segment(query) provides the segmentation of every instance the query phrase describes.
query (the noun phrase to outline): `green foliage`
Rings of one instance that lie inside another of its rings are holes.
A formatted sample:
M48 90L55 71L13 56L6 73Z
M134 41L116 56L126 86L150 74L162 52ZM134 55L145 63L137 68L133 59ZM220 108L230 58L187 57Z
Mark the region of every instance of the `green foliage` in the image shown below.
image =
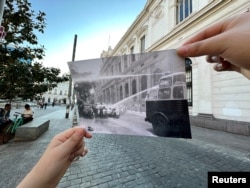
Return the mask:
M0 98L10 99L10 100L16 97L32 98L36 95L41 94L52 88L57 86L57 83L70 80L68 75L60 76L60 69L43 67L41 61L45 55L45 46L39 45L36 33L44 33L46 25L45 13L40 11L37 13L31 9L31 4L26 0L7 0L5 7L2 25L6 28L7 33L4 44L0 45Z

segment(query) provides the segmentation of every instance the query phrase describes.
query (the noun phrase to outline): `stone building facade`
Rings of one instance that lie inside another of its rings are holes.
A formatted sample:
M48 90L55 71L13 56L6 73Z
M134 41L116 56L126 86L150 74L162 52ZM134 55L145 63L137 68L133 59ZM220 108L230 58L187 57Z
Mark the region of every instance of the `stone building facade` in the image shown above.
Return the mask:
M124 58L116 66L112 66L112 57L109 62L104 62L101 71L108 75L112 75L114 71L123 71L128 73L139 72L143 67L140 58L140 53L159 51L163 50L174 49L182 45L187 39L206 27L218 21L234 15L245 12L250 8L250 4L249 0L152 0L148 0L141 12L118 43L113 49L110 48L101 54L101 58L119 56ZM216 129L250 136L250 82L240 74L233 72L226 72L220 73L213 71L212 65L207 64L204 57L186 59L186 75L188 91L189 112L192 124L209 128ZM102 84L102 89L104 93L98 100L106 101L111 103L133 95L135 91L139 92L143 90L146 84L154 81L145 78L138 79L130 79L118 84L116 79ZM133 100L142 100L144 96L140 98L133 98ZM129 54L138 54L133 56Z
M66 82L58 83L57 87L53 88L53 89L48 91L44 94L43 95L42 97L44 102L51 103L54 101L56 103L61 104L68 103L68 97L69 85L69 81Z

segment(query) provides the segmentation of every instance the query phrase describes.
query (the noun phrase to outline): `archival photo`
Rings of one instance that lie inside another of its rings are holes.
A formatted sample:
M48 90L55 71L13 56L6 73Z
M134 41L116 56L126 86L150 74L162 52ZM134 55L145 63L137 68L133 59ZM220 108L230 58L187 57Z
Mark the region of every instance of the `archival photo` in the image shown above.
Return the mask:
M189 118L187 96L185 65L185 59L177 56L175 49L117 56L69 62L68 63L72 78L74 89L74 99L78 109L79 119L79 124L85 126L87 130L97 133L128 135L169 137L184 138L192 138Z

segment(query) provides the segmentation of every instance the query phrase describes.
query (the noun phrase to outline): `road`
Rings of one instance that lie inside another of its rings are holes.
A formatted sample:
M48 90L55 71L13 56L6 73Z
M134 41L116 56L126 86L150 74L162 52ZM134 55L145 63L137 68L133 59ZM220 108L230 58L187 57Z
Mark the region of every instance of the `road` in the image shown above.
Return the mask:
M145 115L141 113L136 113L129 111L126 112L126 113L122 115L118 118L114 118L110 117L106 118L96 118L90 119L84 118L80 118L80 122L84 123L82 124L91 127L95 130L92 132L97 133L117 134L128 135L151 136L155 136L152 127L153 126L149 123L144 121Z

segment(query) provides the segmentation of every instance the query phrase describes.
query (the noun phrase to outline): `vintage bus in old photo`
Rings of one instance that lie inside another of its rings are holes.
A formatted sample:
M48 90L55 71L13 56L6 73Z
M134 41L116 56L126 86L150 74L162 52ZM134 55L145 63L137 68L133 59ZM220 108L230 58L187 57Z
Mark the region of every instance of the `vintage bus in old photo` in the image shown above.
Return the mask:
M186 77L185 72L177 72L175 73L169 74L160 78L158 85L151 88L148 93L146 99L146 116L145 121L152 123L153 129L156 135L161 136L168 137L172 137L191 138L191 133L189 117L186 87Z

